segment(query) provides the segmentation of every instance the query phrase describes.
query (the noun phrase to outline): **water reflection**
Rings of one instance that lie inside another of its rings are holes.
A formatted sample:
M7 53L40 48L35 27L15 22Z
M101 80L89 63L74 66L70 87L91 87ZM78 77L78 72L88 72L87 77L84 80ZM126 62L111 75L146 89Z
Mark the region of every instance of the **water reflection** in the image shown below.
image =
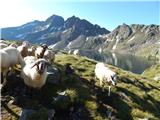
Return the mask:
M153 62L148 61L148 60L141 57L139 57L127 54L120 54L108 52L106 53L101 53L94 51L85 50L84 52L84 50L82 51L81 49L80 54L80 55L85 56L92 59L103 62L105 62L105 63L113 65L128 71L132 71L130 72L141 74L144 70L154 64L153 63Z

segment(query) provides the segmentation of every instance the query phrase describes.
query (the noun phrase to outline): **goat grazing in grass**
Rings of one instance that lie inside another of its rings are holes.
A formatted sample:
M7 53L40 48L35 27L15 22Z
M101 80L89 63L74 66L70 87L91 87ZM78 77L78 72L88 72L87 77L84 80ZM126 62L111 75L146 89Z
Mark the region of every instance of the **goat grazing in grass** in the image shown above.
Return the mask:
M110 96L110 84L115 85L116 85L116 73L108 68L109 67L106 67L104 63L97 63L95 67L95 76L98 78L100 82L100 86L102 86L102 82L108 83L109 85L109 89L108 96Z

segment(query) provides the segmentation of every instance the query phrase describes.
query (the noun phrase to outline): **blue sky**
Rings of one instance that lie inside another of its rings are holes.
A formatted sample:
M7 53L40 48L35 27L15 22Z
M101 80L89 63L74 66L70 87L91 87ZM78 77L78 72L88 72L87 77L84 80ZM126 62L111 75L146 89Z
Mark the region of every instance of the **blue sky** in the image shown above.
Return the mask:
M160 2L159 0L155 1L147 1L141 0L140 2L136 0L127 1L127 0L122 1L100 0L102 1L96 0L88 0L87 2L83 0L78 1L74 2L73 0L68 1L66 0L61 1L55 0L15 0L11 4L11 0L4 0L3 5L4 6L0 6L1 10L1 27L17 26L36 19L39 20L44 20L48 17L54 14L60 15L61 16L65 19L74 15L82 19L85 19L91 22L91 23L101 25L99 26L104 27L107 29L112 30L118 26L119 25L124 23L129 24L160 24ZM3 14L4 9L5 4L8 6L9 10L4 12ZM10 5L8 4L10 1Z

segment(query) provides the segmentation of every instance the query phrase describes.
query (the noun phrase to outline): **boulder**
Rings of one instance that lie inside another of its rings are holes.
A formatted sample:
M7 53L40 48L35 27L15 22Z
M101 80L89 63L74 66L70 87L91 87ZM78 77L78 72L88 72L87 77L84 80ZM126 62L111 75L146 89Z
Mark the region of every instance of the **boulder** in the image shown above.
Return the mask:
M45 108L43 108L38 110L28 109L22 109L21 114L19 120L27 120L31 118L34 119L35 118L39 119L39 118L43 119L42 118L46 119L47 118L49 120L53 120L55 112L55 110L53 109L49 109L49 110Z
M59 84L60 83L61 75L60 71L57 67L52 65L53 66L49 66L47 72L48 75L47 79L47 83L52 84Z

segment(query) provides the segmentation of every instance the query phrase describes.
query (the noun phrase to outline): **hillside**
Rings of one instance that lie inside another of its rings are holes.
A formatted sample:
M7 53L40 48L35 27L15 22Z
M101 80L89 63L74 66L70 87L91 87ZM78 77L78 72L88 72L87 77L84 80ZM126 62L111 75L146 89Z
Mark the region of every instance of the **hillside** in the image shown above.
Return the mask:
M124 24L119 26L109 34L106 36L108 40L108 41L112 41L111 43L109 42L108 46L103 49L110 49L110 48L114 51L128 52L137 55L145 56L150 55L154 55L157 50L159 49L160 31L160 26L158 25L144 25L134 24L130 25Z
M145 70L142 75L147 77L151 79L158 80L156 81L160 80L160 64L156 64L158 65L155 65Z
M56 84L52 84L48 82L45 87L41 90L40 94L33 99L26 99L24 96L20 96L21 93L17 91L17 85L20 86L19 82L11 83L15 85L14 89L12 84L9 88L13 90L2 95L2 119L11 120L18 119L21 109L34 109L36 108L38 112L34 114L30 117L30 120L46 120L46 114L49 109L55 109L55 120L91 120L102 120L107 119L118 120L116 119L125 120L132 120L145 119L158 120L160 117L160 98L159 94L160 90L160 81L156 81L152 79L131 73L115 67L108 65L111 69L117 73L118 77L118 83L116 87L112 87L111 94L110 98L107 96L108 90L107 84L103 88L99 86L99 82L94 76L94 69L96 62L87 58L70 55L60 53L56 55L55 65L54 66L59 69L61 77L60 78L60 83ZM71 64L75 71L73 75L66 75L64 71L67 63ZM13 97L19 96L19 104L15 105L11 104L10 100L13 100ZM57 97L57 93L65 91L66 94L56 101L55 102L53 98ZM19 93L19 95L15 95L14 92ZM20 91L24 91L21 87ZM13 76L11 79L15 80ZM58 78L50 80L57 80ZM5 105L8 103L8 106Z

